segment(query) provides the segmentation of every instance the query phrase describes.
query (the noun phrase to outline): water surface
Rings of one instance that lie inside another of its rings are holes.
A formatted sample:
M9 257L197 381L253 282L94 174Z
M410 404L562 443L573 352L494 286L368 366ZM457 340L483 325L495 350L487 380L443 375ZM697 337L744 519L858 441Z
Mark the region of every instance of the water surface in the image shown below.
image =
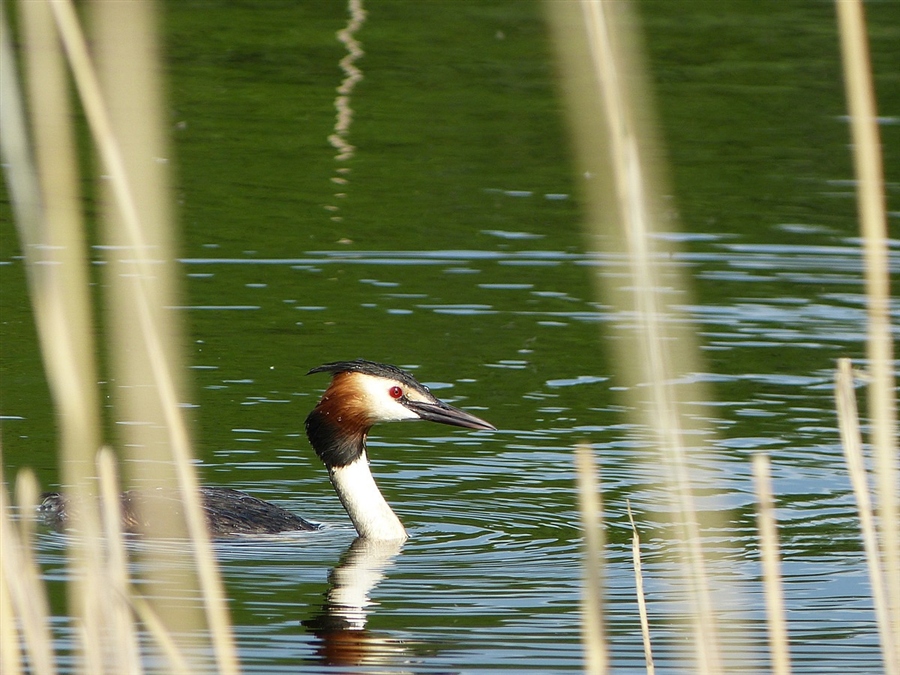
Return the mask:
M245 489L326 525L322 532L217 544L246 673L329 672L352 662L369 672L570 672L582 669L578 607L581 555L573 489L572 446L586 439L601 463L607 523L606 578L613 666L623 672L643 670L625 503L630 502L641 530L657 668L674 672L689 636L667 554L677 546L663 513L670 507L648 449L625 405L608 341L623 339L626 318L596 299L591 275L618 262L585 249L544 26L536 6L519 0L489 3L373 3L358 37L366 53L357 63L365 75L353 91L352 158L336 164L330 143L343 49L333 35L347 21L340 4L274 3L265 11L240 3L178 2L165 7L177 195L183 226L182 275L193 388L190 403L204 482ZM676 259L697 287L686 308L695 323L706 364L685 379L706 381L712 394L696 408L713 432L695 459L700 509L724 516L728 530L708 533L716 584L723 587L724 636L737 671L766 666L750 466L754 452L770 452L782 531L786 597L795 673L879 672L878 644L853 505L835 426L831 380L836 357L864 357L865 309L837 49L830 5L766 5L645 2L641 4L682 234L672 233L681 250ZM356 551L352 529L301 429L328 378L303 374L321 363L358 356L408 367L439 396L493 422L499 431L477 433L422 423L379 427L369 443L376 477L412 535L401 551ZM33 465L45 485L56 482L53 420L25 304L22 265L4 217L1 277L4 470ZM878 79L890 204L896 199L899 94L894 69L882 67ZM875 66L897 63L900 19L895 7L870 3ZM372 584L358 613L333 612L334 579L362 567ZM61 605L61 538L47 534L39 540L56 606ZM892 243L891 274L900 272L897 243ZM334 631L335 618L365 630Z

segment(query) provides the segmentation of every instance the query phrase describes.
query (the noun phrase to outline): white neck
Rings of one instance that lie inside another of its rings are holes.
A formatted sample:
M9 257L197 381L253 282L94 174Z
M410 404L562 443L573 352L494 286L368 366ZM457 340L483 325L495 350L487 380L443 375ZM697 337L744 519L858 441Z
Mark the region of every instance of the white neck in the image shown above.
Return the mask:
M376 484L369 467L367 454L364 450L360 457L349 465L330 469L330 479L341 501L349 515L360 537L378 540L404 540L408 536L399 519L385 500Z

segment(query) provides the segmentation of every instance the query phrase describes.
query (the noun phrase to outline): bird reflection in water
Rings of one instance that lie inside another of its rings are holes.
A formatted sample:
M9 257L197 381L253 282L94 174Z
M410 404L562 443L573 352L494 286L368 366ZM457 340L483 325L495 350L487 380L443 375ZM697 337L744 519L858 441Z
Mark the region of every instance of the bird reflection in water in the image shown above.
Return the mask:
M318 638L317 655L324 665L335 666L384 665L397 662L398 657L405 661L409 658L410 643L366 630L369 614L378 604L370 599L371 590L380 583L404 544L404 539L376 540L365 538L357 538L329 574L329 587L325 594L325 601L317 614L301 623L304 627Z

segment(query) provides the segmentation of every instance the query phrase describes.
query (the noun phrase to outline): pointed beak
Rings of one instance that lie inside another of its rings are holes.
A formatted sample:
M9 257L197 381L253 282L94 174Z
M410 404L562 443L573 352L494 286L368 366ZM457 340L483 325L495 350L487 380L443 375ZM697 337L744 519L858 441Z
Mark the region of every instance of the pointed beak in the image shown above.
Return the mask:
M497 430L493 425L469 413L441 401L431 402L426 402L411 400L407 400L403 402L407 408L418 415L421 419L465 428L481 430Z

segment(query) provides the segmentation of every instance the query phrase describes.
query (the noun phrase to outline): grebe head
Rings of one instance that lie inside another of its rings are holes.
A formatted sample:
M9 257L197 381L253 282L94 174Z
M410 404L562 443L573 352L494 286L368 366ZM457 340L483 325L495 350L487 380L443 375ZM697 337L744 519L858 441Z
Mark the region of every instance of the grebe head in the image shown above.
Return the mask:
M326 372L333 374L332 382L306 421L307 434L314 449L328 467L346 466L360 457L364 452L366 435L375 423L419 419L472 429L495 430L494 426L484 420L439 400L409 373L394 366L359 359L330 363L311 369L308 374Z

